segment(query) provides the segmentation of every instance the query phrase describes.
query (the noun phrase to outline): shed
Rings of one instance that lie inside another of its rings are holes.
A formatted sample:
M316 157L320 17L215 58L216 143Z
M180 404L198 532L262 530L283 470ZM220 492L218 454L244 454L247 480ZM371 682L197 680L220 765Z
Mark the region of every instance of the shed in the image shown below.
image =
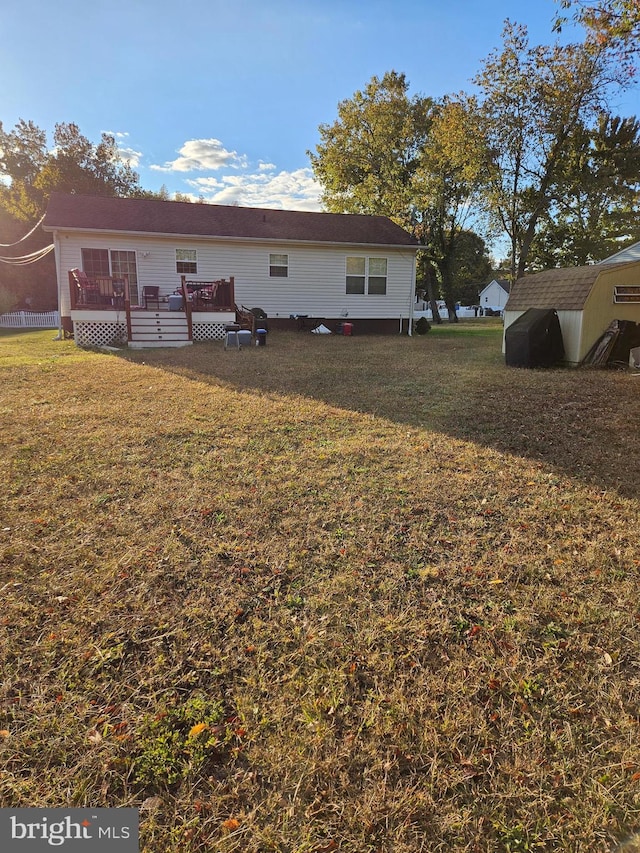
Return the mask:
M640 261L605 265L593 265L564 269L553 269L522 277L513 284L504 312L505 336L507 328L530 308L553 309L557 311L563 338L566 362L578 365L614 319L640 322ZM503 353L505 348L503 337Z

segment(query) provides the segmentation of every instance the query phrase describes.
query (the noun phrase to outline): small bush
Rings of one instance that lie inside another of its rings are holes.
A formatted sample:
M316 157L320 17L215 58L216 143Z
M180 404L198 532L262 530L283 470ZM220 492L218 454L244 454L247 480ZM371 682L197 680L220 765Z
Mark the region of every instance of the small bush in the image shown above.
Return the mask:
M416 334L423 335L428 333L431 329L431 325L425 317L420 317L415 324L415 330Z

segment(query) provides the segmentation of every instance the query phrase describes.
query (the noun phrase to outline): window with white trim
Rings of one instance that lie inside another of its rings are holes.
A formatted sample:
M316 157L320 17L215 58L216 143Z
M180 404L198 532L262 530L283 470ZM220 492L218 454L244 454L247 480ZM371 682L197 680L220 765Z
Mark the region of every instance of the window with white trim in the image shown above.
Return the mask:
M387 258L369 258L354 256L346 258L346 294L355 295L386 295L387 289Z
M81 248L82 268L89 278L120 278L127 274L129 283L129 296L131 304L138 304L138 287L136 255L135 251L128 250L124 251L93 248Z
M288 277L288 254L283 254L274 253L269 255L269 273L270 277Z
M386 295L387 283L387 258L368 258L368 295Z
M614 294L613 303L640 303L640 285L619 285L614 287Z
M197 274L197 251L194 249L176 249L176 271L178 275L189 274Z

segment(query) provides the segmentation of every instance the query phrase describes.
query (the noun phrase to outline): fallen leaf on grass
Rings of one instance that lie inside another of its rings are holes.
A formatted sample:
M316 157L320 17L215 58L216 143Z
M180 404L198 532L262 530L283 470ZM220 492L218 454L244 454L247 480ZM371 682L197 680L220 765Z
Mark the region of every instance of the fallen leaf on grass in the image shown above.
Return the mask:
M208 728L208 725L205 723L200 723L195 725L190 729L189 734L189 738L194 738L198 736L201 732Z
M220 825L226 830L231 831L238 829L241 823L236 819L234 818L230 818L226 820Z
M7 738L11 735L10 734L9 730L5 729L1 729L3 730L0 730L0 738Z

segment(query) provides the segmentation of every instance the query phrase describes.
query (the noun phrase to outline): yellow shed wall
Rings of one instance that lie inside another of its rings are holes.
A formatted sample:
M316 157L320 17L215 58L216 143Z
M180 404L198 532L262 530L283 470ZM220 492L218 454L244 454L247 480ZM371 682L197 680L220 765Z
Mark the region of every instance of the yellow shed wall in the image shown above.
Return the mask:
M585 303L582 315L582 330L580 352L578 360L582 359L605 331L613 320L624 320L640 323L640 303L614 303L614 286L619 285L640 285L640 262L604 270L597 279Z

